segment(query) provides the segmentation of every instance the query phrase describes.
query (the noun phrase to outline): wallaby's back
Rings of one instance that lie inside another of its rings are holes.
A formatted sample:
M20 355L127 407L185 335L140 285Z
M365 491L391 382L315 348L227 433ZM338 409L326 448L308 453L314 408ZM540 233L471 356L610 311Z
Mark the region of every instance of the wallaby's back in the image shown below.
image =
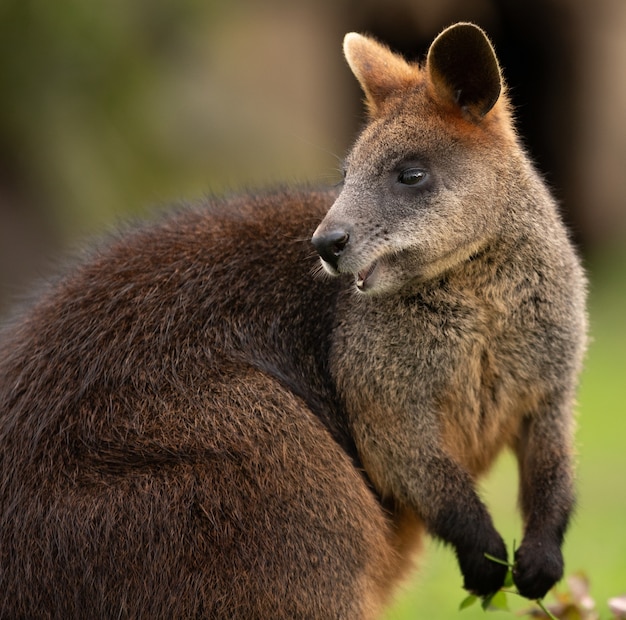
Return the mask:
M335 284L311 277L316 261L307 238L332 201L332 194L280 194L185 211L117 240L50 290L25 318L18 319L3 344L0 372L1 572L0 617L188 617L287 618L358 617L372 596L371 581L384 583L391 568L390 530L382 511L354 465L354 447L341 420L327 366Z

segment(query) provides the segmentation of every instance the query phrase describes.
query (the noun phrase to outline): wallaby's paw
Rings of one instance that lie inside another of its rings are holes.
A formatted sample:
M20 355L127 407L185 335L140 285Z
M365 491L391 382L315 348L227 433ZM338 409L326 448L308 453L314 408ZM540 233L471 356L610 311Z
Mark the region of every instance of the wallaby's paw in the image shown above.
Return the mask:
M543 598L547 593L561 578L563 574L563 559L561 551L558 545L550 542L537 540L533 541L524 541L520 547L515 553L515 562L513 572L514 582L520 594L529 599L536 599Z
M457 554L464 580L464 588L473 593L480 596L486 596L499 590L503 585L508 569L506 565L487 559L486 554L507 562L507 549L501 537L494 531L488 540L483 539L465 550L457 549Z

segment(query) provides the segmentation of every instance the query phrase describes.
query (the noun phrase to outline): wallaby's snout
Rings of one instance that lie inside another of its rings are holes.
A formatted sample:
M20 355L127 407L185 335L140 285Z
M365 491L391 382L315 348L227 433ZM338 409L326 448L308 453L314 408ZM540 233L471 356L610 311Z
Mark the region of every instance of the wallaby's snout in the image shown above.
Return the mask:
M338 271L338 260L343 253L350 239L350 234L345 228L338 228L325 232L316 232L310 240L324 262L328 264L334 271Z

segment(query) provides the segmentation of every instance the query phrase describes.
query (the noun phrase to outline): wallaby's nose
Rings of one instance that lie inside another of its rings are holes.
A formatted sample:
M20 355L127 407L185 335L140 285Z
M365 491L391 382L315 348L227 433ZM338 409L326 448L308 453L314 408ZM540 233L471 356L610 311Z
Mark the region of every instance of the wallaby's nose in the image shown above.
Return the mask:
M350 237L347 231L340 229L336 229L329 232L314 235L312 239L312 243L323 260L330 265L336 270L338 266L338 260L348 243Z

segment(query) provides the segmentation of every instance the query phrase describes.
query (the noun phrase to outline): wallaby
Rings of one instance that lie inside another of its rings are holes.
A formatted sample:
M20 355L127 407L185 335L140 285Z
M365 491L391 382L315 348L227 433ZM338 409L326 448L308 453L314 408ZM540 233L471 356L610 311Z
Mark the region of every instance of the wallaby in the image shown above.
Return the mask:
M181 210L116 237L51 285L27 312L15 317L4 331L0 353L0 618L378 618L428 532L454 548L467 590L484 596L501 588L507 568L486 558L485 552L504 560L508 553L474 484L506 446L518 456L524 536L514 558L515 585L526 598L542 597L563 574L562 542L573 505L573 400L586 338L584 275L553 201L516 137L497 59L484 32L472 24L456 24L434 39L423 65L410 64L370 38L349 33L344 52L366 95L370 119L346 160L341 188L289 190L237 196Z

